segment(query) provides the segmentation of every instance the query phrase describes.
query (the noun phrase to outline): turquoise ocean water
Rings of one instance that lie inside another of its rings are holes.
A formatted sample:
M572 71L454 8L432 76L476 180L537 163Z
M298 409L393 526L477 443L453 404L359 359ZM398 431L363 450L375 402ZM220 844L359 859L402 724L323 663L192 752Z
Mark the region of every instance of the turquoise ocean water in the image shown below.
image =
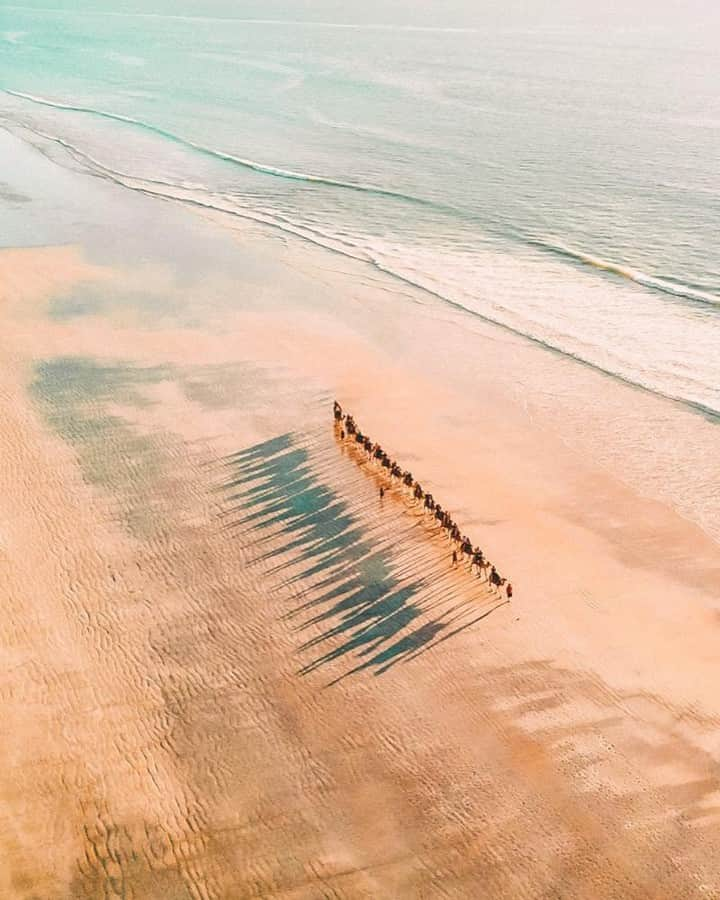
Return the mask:
M73 164L133 188L254 218L372 264L470 311L640 386L720 415L720 253L716 236L720 209L720 14L703 4L611 4L556 3L456 3L232 2L228 0L46 3L0 5L0 116L7 125L20 124L54 140L71 153Z

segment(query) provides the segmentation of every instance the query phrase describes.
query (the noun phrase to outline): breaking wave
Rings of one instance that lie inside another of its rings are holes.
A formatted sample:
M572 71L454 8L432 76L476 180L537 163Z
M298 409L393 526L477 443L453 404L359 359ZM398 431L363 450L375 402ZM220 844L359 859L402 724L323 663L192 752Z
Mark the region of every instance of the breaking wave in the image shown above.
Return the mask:
M686 284L669 279L651 275L634 268L598 257L562 244L533 238L525 241L531 246L580 264L630 280L646 288L697 302L720 306L720 296Z
M55 109L82 113L136 127L208 157L235 164L249 170L263 174L289 180L312 183L397 199L410 203L442 209L451 209L435 202L380 186L345 180L287 169L263 163L198 143L161 127L136 118L87 106L64 103L26 93L5 88L4 92L9 95Z

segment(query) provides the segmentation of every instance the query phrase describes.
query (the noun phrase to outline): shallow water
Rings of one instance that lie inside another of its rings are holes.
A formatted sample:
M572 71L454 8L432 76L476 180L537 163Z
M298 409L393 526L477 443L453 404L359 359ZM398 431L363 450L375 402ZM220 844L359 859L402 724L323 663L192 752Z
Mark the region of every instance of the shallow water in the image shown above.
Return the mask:
M627 380L707 411L720 412L720 266L713 232L719 203L716 162L720 155L720 73L712 42L712 11L662 10L635 1L620 19L609 10L577 13L569 3L535 16L511 4L500 13L461 2L426 12L409 5L363 5L362 11L339 4L237 6L229 2L123 5L91 0L78 9L76 4L4 6L0 23L0 80L2 117L58 139L75 164L129 187L251 217L363 260L473 312Z

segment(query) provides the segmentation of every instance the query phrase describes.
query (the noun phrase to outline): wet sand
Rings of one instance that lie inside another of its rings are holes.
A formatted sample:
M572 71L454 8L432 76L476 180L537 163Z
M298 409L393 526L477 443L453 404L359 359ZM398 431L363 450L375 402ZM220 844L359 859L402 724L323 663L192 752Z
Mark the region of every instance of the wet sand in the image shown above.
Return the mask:
M15 898L467 897L548 898L683 898L720 896L719 710L715 684L720 562L717 543L659 496L647 495L573 439L554 405L516 386L546 365L600 396L597 403L653 411L656 400L544 356L512 335L480 326L357 265L245 225L214 222L77 178L89 193L93 222L122 204L128 226L148 238L142 254L125 232L109 242L73 225L66 243L0 250L2 465L0 688L0 896ZM467 572L451 570L449 546L398 490L378 499L378 474L334 435L330 411L333 396L435 495L515 586L513 603L503 603ZM667 421L687 414L662 406Z

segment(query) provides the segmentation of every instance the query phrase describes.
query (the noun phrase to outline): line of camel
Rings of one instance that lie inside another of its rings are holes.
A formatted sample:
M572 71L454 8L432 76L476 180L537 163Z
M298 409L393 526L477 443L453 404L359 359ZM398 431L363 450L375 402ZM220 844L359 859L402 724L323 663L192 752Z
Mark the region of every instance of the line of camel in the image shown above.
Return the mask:
M453 546L452 555L452 564L455 568L461 559L469 564L468 569L471 573L476 569L478 578L485 576L487 581L493 590L499 591L504 587L508 599L512 599L513 591L512 584L497 571L496 567L485 558L482 550L477 546L473 547L469 537L463 535L448 511L444 510L430 492L425 492L419 482L415 480L411 472L401 469L397 462L391 459L378 443L375 443L359 429L352 415L344 412L336 399L333 404L333 416L341 440L350 439L363 448L369 459L378 462L382 469L386 470L390 477L399 482L410 491L415 501L422 503L424 512L434 518L447 533ZM380 491L381 500L386 490L382 485Z

